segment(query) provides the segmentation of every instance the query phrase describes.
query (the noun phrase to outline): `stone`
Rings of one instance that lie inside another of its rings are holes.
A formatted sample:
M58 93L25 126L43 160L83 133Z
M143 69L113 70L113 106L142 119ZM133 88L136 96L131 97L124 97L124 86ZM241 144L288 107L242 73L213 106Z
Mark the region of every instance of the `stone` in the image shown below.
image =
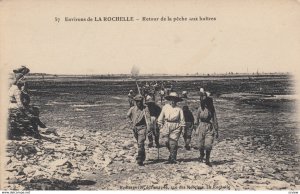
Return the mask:
M117 155L120 156L122 156L126 154L126 151L122 150L120 151L119 151Z
M85 166L79 166L80 170L83 171L87 171L89 168Z
M295 173L290 171L287 171L283 173L283 176L287 178L291 178L294 179L295 177Z
M258 179L256 182L256 183L261 184L269 185L272 181L271 179L265 178L261 178L263 179Z
M116 153L112 153L108 156L112 159L113 159L117 157L117 154Z
M7 152L6 155L6 157L10 157L14 156L14 153L11 152Z
M53 128L46 128L45 133L46 134L52 134L56 136L59 136L57 132L57 129Z
M19 165L16 169L17 173L17 175L25 175L24 171L24 167L20 166Z
M34 174L32 178L33 179L41 179L47 177L44 172L37 170Z
M158 184L158 180L155 178L150 178L150 180L149 181L153 184Z
M17 171L16 168L15 169L13 165L9 165L5 167L5 170L9 172Z
M55 149L56 147L56 145L54 144L45 144L44 147L44 149Z
M134 143L131 141L128 140L124 142L122 148L125 149L131 149L129 148L134 147Z
M225 177L221 176L216 176L214 177L209 179L205 181L205 183L208 187L210 189L230 189L230 186L227 179Z
M40 156L44 155L44 152L42 151L38 151L40 152L36 152L38 153L35 155Z
M120 161L124 160L120 157L116 157L115 159L114 157L114 161Z
M186 175L181 175L181 178L185 179L189 179L190 178Z
M84 138L84 134L80 133L78 133L73 136L81 139L83 139Z
M50 134L48 135L46 134L42 136L44 137L44 138L49 140L50 141L54 143L56 143L60 141L60 137L56 136L57 135Z
M82 152L87 150L87 147L83 145L80 145L76 147L77 150Z
M235 181L242 185L246 183L247 181L247 179L240 178Z
M197 169L196 173L199 175L205 175L209 174L209 171L211 171L207 168L200 168L202 169Z
M103 164L105 167L111 164L112 163L112 159L108 156L106 155L104 156L104 160Z
M268 174L272 174L276 172L276 170L275 169L266 167L267 168L263 168L263 172Z
M23 181L15 177L13 177L9 179L8 182L10 184L17 184L22 182Z
M71 168L73 166L71 162L67 159L59 159L54 161L49 165L52 167L57 167L65 165L69 168Z
M92 158L95 164L99 164L103 162L103 161L99 159L97 155L93 155Z
M56 136L58 136L57 130L54 128L40 128L39 131L43 134L49 135L52 134Z
M31 154L36 154L37 152L37 151L34 145L23 145L25 146L20 146L18 152L20 153L17 153L24 156L33 155Z
M73 180L77 180L81 178L81 176L78 172L74 172L70 174L70 178Z
M267 187L267 189L277 190L284 189L290 189L290 184L284 181L272 180L270 180L270 183Z
M65 176L68 176L72 173L70 171L63 169L58 169L57 168L56 173L58 173Z
M230 169L229 167L224 167L219 169L218 168L217 172L223 174L225 174L229 172L235 171L235 167L234 169ZM244 171L242 169L244 168L242 167L238 168L237 167L236 171Z
M244 169L245 172L247 172L251 171L251 168L249 166L245 166Z
M96 147L98 148L95 148L94 152L98 154L99 154L103 153L102 149L100 147Z
M30 166L31 167L27 167L24 169L24 173L27 174L34 174L36 171L36 169Z

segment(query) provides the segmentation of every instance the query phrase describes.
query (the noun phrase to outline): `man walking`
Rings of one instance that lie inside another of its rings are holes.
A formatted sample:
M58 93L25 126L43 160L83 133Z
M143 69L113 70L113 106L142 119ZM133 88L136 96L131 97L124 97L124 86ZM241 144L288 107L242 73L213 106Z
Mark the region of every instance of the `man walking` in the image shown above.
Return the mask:
M173 164L177 163L176 162L178 145L178 140L182 131L182 130L185 125L184 115L182 110L181 108L177 106L177 102L182 101L182 100L178 95L176 92L172 92L167 96L164 98L172 103L166 104L162 109L161 113L158 119L158 123L161 129L161 131L162 146L164 143L169 150L170 152L168 163Z
M151 118L150 119L150 129L148 132L148 138L149 142L148 146L149 148L153 147L153 137L154 135L155 145L156 143L156 148L159 148L159 128L157 123L157 119L161 112L161 108L155 102L151 97L151 96L148 95L146 98L146 103L148 107L150 114Z
M148 107L143 104L143 96L137 94L134 98L136 105L130 108L127 114L128 118L129 118L132 125L133 130L135 139L137 140L138 147L138 151L137 162L139 166L143 166L144 164L143 163L146 157L144 145L146 139L147 129L149 129L150 119L150 115Z
M198 139L200 154L200 162L202 162L204 158L204 156L206 156L205 163L209 166L211 166L210 160L210 156L214 139L214 137L218 138L218 124L215 109L214 107L212 98L207 96L207 93L203 91L200 97L200 106L198 110L197 117L195 125L198 125L196 132Z

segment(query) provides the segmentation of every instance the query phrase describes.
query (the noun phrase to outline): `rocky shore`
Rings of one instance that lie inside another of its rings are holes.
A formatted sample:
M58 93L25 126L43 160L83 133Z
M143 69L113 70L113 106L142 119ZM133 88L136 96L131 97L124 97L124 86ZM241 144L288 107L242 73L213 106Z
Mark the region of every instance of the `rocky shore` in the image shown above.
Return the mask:
M31 137L23 137L19 140L8 140L7 145L7 153L5 158L6 170L6 189L29 190L73 190L82 189L86 190L105 189L209 189L243 190L280 189L300 190L299 169L296 164L292 165L288 158L280 158L280 155L271 157L262 150L254 151L246 146L252 143L250 139L225 139L216 143L212 155L212 167L208 167L203 163L198 162L199 153L195 148L188 152L182 147L184 139L180 139L180 147L178 153L178 163L173 165L164 164L168 156L167 148L160 148L159 159L156 148L146 148L147 157L144 167L136 166L135 157L137 149L135 141L127 126L121 124L116 128L110 131L83 131L66 128L60 129L57 136L47 130L42 132L43 139L35 139ZM299 163L299 155L295 155L297 160Z
M220 129L220 139L216 141L211 156L212 168L198 162L199 152L193 146L197 144L192 137L192 151L185 151L182 135L179 140L178 163L173 165L164 164L168 157L168 151L165 147L159 149L159 159L156 148L146 148L146 159L144 168L137 166L135 159L137 150L136 143L131 130L127 126L126 114L128 107L126 96L88 95L81 93L57 94L52 92L45 95L40 92L40 96L35 96L33 100L41 111L41 119L49 128L44 130L39 129L43 138L39 139L24 136L19 140L8 140L4 159L5 169L5 183L4 188L8 190L68 190L131 189L165 189L260 190L277 190L281 189L290 190L300 190L300 155L299 151L300 137L295 116L294 101L271 102L281 106L269 108L259 101L244 102L245 95L237 95L241 101L233 95L214 98ZM198 95L190 95L189 102L190 109L195 114L198 104Z

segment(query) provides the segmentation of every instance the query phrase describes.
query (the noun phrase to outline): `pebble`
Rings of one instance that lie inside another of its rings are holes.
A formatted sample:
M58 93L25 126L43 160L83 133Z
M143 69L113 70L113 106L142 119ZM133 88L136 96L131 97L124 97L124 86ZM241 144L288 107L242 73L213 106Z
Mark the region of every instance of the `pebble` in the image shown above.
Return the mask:
M82 145L80 145L76 147L78 151L81 151L82 152L87 150L87 147Z
M284 172L283 175L285 177L294 179L295 177L295 172L287 171L288 172Z
M62 166L68 163L72 165L68 160L69 159L60 159L53 161L50 165L50 166L55 167Z

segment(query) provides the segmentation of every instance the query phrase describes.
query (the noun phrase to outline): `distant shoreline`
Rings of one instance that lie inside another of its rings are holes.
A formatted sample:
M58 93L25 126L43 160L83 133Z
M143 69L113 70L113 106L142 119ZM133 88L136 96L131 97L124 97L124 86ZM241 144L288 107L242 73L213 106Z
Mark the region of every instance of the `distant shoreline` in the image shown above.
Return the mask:
M210 78L228 78L232 79L237 78L256 78L271 77L290 76L293 74L287 73L254 73L248 74L244 73L234 74L212 74L190 75L185 75L163 74L142 74L137 76L133 76L130 74L93 74L89 75L63 74L52 74L34 73L30 73L30 74L26 76L30 79L31 78L46 78L44 79L51 78L77 78L98 79L123 79L127 80L144 79L179 79L177 78L183 79L187 78L188 79L195 78L193 79Z

